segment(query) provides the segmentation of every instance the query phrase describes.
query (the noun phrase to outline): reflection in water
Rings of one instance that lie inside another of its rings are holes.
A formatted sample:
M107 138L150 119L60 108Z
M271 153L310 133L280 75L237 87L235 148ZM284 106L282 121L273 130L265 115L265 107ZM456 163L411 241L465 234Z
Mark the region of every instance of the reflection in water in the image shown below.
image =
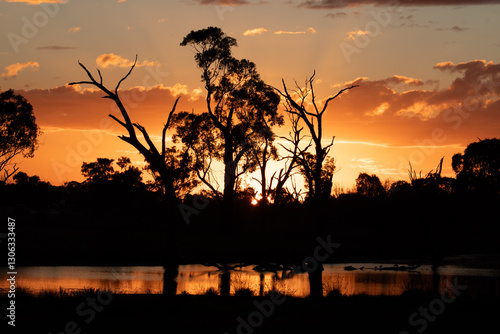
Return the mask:
M175 295L177 291L177 283L176 279L179 273L179 267L180 266L177 265L173 266L165 266L163 267L164 271L163 276L163 294L166 294Z
M229 271L224 271L220 273L220 295L224 296L228 296L230 295L231 287L230 280L231 282L231 272Z
M414 272L377 271L373 269L376 264L356 264L358 268L364 265L365 270L343 271L344 264L324 264L324 271L312 275L305 273L292 275L288 272L257 272L248 267L240 270L220 271L213 267L207 267L200 265L184 265L174 268L152 267L29 267L19 268L16 278L18 286L35 293L42 291L72 290L86 288L106 289L118 293L146 293L159 294L163 293L174 294L186 293L193 294L204 294L210 289L222 295L233 295L240 290L250 290L255 295L263 296L273 290L289 295L304 297L314 294L326 294L332 291L338 291L344 295L364 294L369 295L399 295L410 290L442 292L457 276L459 282L468 286L467 290L472 296L489 295L500 296L500 270L462 268L454 266L442 266L438 268L423 266ZM4 272L0 278L0 291L5 292L8 286Z

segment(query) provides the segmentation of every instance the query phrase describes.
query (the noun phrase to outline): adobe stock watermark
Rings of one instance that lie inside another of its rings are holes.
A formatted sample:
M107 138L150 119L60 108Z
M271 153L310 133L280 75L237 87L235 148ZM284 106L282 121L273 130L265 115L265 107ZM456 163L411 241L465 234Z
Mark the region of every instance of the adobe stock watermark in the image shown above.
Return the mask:
M225 17L224 17L227 12L232 12L235 10L234 5L214 5L213 7L218 17L221 21L224 21Z
M27 44L38 35L39 31L49 23L50 19L55 17L59 12L60 8L60 4L67 4L70 0L65 0L67 1L41 3L37 5L41 8L33 14L31 18L24 16L21 18L22 24L20 30L20 34L10 31L12 32L7 33L7 37L14 52L16 54L20 52L20 45Z
M98 130L82 130L81 133L86 138L82 139L74 146L68 145L65 146L66 155L64 161L60 161L52 160L51 166L59 182L63 182L66 174L71 174L76 168L80 168L82 163L85 158L91 155L95 148L101 145L104 140L104 134L114 132L116 128L116 122L106 116L99 121ZM140 102L144 101L148 94L147 89L134 89L128 92L119 93L120 99L127 109L138 107ZM142 82L144 87L151 86L151 79L155 83L160 84L170 74L167 72L162 72L158 63L155 69L148 67L144 68L148 74L145 75ZM119 113L119 109L114 102L110 102L110 111L115 114Z
M362 30L359 26L354 26L352 31L346 39L339 44L339 46L347 62L350 63L354 54L359 54L364 49L369 46L372 40L380 35L383 28L387 27L392 22L392 15L401 11L399 0L388 1L388 6L382 9L371 9L370 14L373 20L368 21Z
M331 235L328 235L325 242L320 236L316 240L318 244L315 248L313 252L313 256L306 257L302 261L298 266L294 264L292 268L294 272L304 272L312 273L319 269L319 264L325 261L333 254L335 249L339 248L341 244L332 242ZM325 253L321 254L322 250Z
M430 301L427 307L419 307L418 312L412 313L409 317L409 323L412 327L407 331L402 331L398 334L409 334L413 332L422 333L428 328L428 325L436 320L438 316L442 315L446 309L446 305L453 303L461 293L463 291L467 289L467 286L458 284L458 279L456 276L452 285L449 281L446 281L447 287L443 289L439 297Z
M191 206L185 203L181 203L177 206L180 212L186 225L190 225L190 217L193 215L199 215L203 209L207 207L210 202L210 199L200 194L198 194L193 196L192 202ZM233 161L225 166L224 173L224 185L226 186L230 181L230 177L237 178L238 176L237 170L238 166L238 163ZM252 144L248 137L244 141L240 154L242 155L249 151L252 147ZM259 131L262 135L270 129L265 128Z
M440 114L445 125L449 125L445 129L438 127L432 130L429 138L414 141L418 147L411 151L408 156L400 155L399 160L400 163L399 168L403 170L408 166L408 161L416 165L422 164L429 156L436 152L439 146L445 143L448 137L447 132L452 131L456 131L463 125L464 121L471 117L472 113L479 111L480 107L485 105L489 98L495 93L495 89L500 86L500 82L494 81L492 74L480 78L480 83L476 88L473 94L466 96L461 102L454 105Z
M210 199L205 196L201 194L197 194L193 196L193 197L191 206L185 203L181 203L177 206L183 218L186 225L190 225L190 217L193 215L199 215L203 209L207 207L211 201ZM235 162L232 162L225 167L224 183L226 184L229 183L229 179L228 175L236 177L236 171L237 167Z
M65 174L71 174L75 168L80 168L84 158L90 155L94 150L94 148L102 144L104 140L104 133L113 131L116 126L110 118L104 118L99 121L99 130L82 130L81 132L85 138L80 140L75 146L66 145L65 148L66 154L64 162L53 160L51 164L52 169L60 182L63 182Z
M109 305L112 301L113 295L108 291L99 291L95 297L87 297L86 301L79 304L76 308L76 313L83 321L83 323L79 323L75 321L68 321L64 326L64 330L54 334L67 334L78 333L82 332L82 327L91 323L96 317L96 312L102 312L105 306ZM50 331L49 334L53 334Z
M179 203L178 208L187 226L188 225L190 224L190 217L193 215L199 215L201 211L202 210L206 208L210 202L210 200L206 197L198 194L193 196L192 206L188 205L184 203Z

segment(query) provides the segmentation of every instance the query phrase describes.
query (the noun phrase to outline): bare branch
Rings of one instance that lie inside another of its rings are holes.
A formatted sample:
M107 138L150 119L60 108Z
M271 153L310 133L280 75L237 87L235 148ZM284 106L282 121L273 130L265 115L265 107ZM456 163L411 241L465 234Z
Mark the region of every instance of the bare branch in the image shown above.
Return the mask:
M162 149L161 153L163 157L165 157L166 151L166 142L165 144L166 136L166 132L170 125L171 119L174 113L178 102L180 98L180 95L176 100L168 116L166 124L164 126L162 133Z
M336 98L344 92L351 89L358 87L360 86L358 85L352 85L349 87L347 87L341 90L334 96L327 99L323 108L323 109L320 114L323 114L325 111L327 107L329 102L334 99Z
M127 128L126 124L118 119L118 118L111 114L108 115L108 116L115 120L117 122L124 127Z
M137 53L135 59L134 63L127 74L120 80L115 88L115 95L118 95L118 89L122 82L129 76L136 65L138 56Z
M102 79L100 71L98 70L101 81L100 83L95 80L95 79L88 69L80 62L78 62L79 64L84 70L91 81L87 81L71 82L67 85L84 84L88 84L93 85L97 87L107 94L109 98L114 99L116 98L116 96L104 86L102 84Z
M97 67L97 69L100 79L100 84L102 85L103 84L103 80L101 72Z
M316 74L315 69L312 75L309 80L309 85L311 90L312 100L313 105L315 109L317 115L319 112L319 111L316 104L315 99L314 87L313 84L314 78Z
M150 150L149 148L150 152L151 152L156 155L159 155L159 153L156 148L154 144L151 140L149 136L149 135L144 127L137 123L133 123L134 126L143 134L144 138L149 146Z

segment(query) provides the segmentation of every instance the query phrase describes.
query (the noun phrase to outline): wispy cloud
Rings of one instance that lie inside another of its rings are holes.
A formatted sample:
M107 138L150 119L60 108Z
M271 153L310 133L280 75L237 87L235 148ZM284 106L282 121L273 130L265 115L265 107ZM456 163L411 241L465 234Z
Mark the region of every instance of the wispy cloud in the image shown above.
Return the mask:
M445 31L449 30L457 32L461 32L471 29L469 28L456 26L456 25L450 28L438 28L435 30L440 31Z
M335 13L329 13L325 15L325 17L332 18L332 19L341 18L345 18L347 17L347 13L343 12L337 12Z
M369 34L369 31L365 31L360 29L356 31L351 31L346 33L348 36L344 39L347 40L354 40L359 36Z
M259 28L258 28L247 30L242 34L245 36L249 36L261 34L268 31L267 29L261 27Z
M56 51L65 50L78 49L75 47L66 46L54 45L50 45L46 46L43 46L35 48L38 50L51 50Z
M30 68L33 70L31 71L36 71L39 67L39 63L34 61L29 61L25 63L18 63L12 64L6 67L5 68L6 72L1 74L1 77L4 78L15 77L21 71L25 69Z
M279 35L297 35L301 34L312 33L313 34L317 32L317 30L311 27L304 31L284 31L282 30L274 32L274 34Z
M133 65L134 61L122 57L111 53L109 54L104 54L97 56L96 63L98 67L106 68L123 67L129 67ZM153 66L154 62L145 60L136 64L137 67L148 66Z
M67 33L75 33L80 31L81 29L81 27L72 27L68 29Z
M67 3L68 0L6 0L6 2L17 3L24 3L32 5L37 5L45 3L60 3L62 4Z

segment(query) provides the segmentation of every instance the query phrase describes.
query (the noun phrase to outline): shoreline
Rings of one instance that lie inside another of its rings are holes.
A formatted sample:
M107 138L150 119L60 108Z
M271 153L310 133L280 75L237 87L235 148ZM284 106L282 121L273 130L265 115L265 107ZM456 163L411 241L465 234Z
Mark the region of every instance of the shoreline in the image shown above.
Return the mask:
M438 264L440 266L452 265L472 268L485 269L500 269L500 254L492 253L479 253L477 254L457 254L444 257ZM97 267L114 266L128 267L137 266L151 267L158 266L163 266L162 262L150 261L152 262L118 261L82 261L72 262L60 261L54 262L50 261L46 262L31 261L27 261L17 266L19 267L70 267L93 266ZM415 257L395 258L365 258L355 257L350 259L346 258L340 258L335 261L325 261L324 264L354 264L358 263L389 264L414 264L419 263L422 265L435 265L430 257L424 258ZM264 261L257 258L253 260L248 259L241 261L210 261L210 263L224 263L228 264L245 263L249 263L249 265L254 265L262 263L283 263L283 261ZM197 261L192 259L189 261L182 260L177 264L184 265L202 264L207 262L204 258ZM1 269L6 267L0 266Z

